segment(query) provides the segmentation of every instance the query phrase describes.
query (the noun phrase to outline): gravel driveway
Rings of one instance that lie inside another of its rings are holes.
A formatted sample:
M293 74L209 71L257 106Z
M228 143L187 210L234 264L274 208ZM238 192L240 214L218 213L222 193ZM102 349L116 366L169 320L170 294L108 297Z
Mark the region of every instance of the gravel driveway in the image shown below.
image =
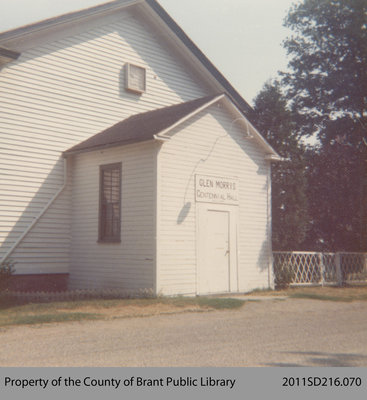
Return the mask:
M90 321L4 328L0 330L0 366L205 366L367 366L367 302L356 302L347 303L311 300L287 299L283 300L265 300L257 302L247 302L240 310L186 313L138 318L128 318L105 321Z

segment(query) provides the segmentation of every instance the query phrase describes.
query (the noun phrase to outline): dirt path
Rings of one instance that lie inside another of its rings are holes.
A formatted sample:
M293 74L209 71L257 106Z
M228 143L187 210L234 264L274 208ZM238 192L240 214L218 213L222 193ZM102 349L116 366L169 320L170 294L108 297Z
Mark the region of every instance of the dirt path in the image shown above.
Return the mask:
M239 310L160 315L141 318L121 318L109 320L76 322L57 324L9 327L0 330L0 366L367 366L367 302L356 302L347 303L294 299L249 302Z

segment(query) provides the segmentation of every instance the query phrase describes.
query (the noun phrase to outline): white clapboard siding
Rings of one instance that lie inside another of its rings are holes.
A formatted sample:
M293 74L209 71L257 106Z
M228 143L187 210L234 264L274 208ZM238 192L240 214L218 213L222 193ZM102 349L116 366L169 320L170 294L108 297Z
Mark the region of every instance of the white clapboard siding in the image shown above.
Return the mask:
M155 219L156 197L156 175L155 171L157 144L153 140L143 143L117 147L105 150L80 154L73 157L72 232L70 283L70 288L110 288L133 289L154 289L155 281ZM99 185L100 165L108 164L116 162L122 162L121 203L121 243L98 243Z
M175 52L158 42L156 32L144 21L124 10L106 19L102 17L98 24L95 19L90 26L84 21L85 30L72 36L67 29L53 41L42 40L42 45L28 44L19 59L5 66L0 73L0 258L4 255L62 185L64 180L61 153L69 148L131 115L208 95L205 87L195 78L193 72L182 66L182 62ZM50 208L11 256L17 263L17 273L68 272L70 245L70 192L68 188ZM141 96L124 91L124 69L126 63L134 63L147 68L147 91ZM135 251L130 262L139 264L141 260ZM113 278L103 279L104 284L117 283ZM136 219L135 223L144 226L144 221ZM142 209L147 205L135 199ZM151 285L152 280L150 275L146 282ZM79 283L84 275L80 271ZM95 194L86 192L87 197ZM64 256L59 256L62 249Z
M215 104L170 132L171 140L163 144L158 160L159 175L158 228L158 246L157 250L158 268L158 291L164 294L197 294L196 207L194 194L195 174L229 177L239 177L239 183L238 270L238 287L241 292L260 287L268 287L268 273L270 244L268 240L268 179L269 163L263 159L265 155L253 141L245 138L245 134L232 121L236 119ZM178 218L183 206L191 202L190 210L183 223L178 223ZM220 138L213 149L213 144L219 136ZM198 161L205 158L205 162Z
M17 274L58 273L68 273L69 267L69 263L70 233L71 229L70 224L71 195L70 172L67 184L64 190L46 212L39 220L28 234L10 256L10 258L16 261L15 269ZM34 197L30 200L22 215L18 217L16 222L11 229L12 234L19 232L19 237L33 220L33 219L23 222L28 214L38 215L42 209L48 202L50 196L40 199L37 192ZM32 205L38 206L33 211ZM58 188L53 190L53 194L57 192ZM6 243L11 236L4 239ZM12 239L16 239L18 235L14 235Z

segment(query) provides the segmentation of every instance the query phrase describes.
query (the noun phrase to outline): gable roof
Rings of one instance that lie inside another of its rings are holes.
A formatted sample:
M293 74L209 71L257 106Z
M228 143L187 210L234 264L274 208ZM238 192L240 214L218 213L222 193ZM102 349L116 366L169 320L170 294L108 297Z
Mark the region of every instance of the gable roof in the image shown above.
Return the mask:
M170 31L175 40L186 48L193 57L221 87L220 91L224 91L231 99L246 117L253 122L253 111L251 107L234 88L229 82L193 42L156 0L117 0L79 11L69 13L1 33L0 34L0 46L5 45L8 49L7 42L11 43L21 37L57 26L62 24L97 15L103 15L123 8L136 6L148 13L154 18L163 26ZM17 52L15 47L12 51Z
M181 120L186 118L203 107L222 97L222 95L216 95L208 96L194 100L134 115L112 126L65 151L63 155L68 155L80 152L96 150L97 149L122 145L154 139L154 136L178 124Z
M251 118L253 113L253 109L234 88L230 83L195 44L164 9L160 5L156 0L145 0L150 6L176 35L179 40L183 42L186 46L198 59L202 64L224 88L229 96L242 112L246 114L248 118Z
M82 21L90 19L98 19L104 16L112 15L118 11L126 8L135 10L163 32L163 36L179 48L186 62L190 62L192 66L200 76L210 82L214 92L224 92L226 101L238 116L248 133L250 128L257 142L268 155L268 160L280 160L280 157L254 126L256 126L256 117L254 111L250 106L219 71L159 4L156 0L116 0L86 9L62 15L5 32L0 33L0 47L6 57L2 57L4 63L17 59L20 54L18 49L12 47L22 46L35 35L36 37L45 34L53 29L64 30L72 24L73 28ZM153 129L146 130L146 121L155 121L153 125L158 132L166 124L169 129L182 118L186 117L192 112L198 112L201 106L206 105L211 101L215 101L216 95L137 115L124 120L74 147L63 154L79 151L83 151L87 148L98 148L98 146L108 146L118 143L122 144L151 139L155 136ZM135 126L133 130L124 129L130 125ZM123 128L124 135L119 131ZM152 128L151 122L148 128Z
M219 101L225 101L238 115L242 115L237 108L225 94L217 94L178 104L134 115L125 119L65 151L62 155L67 156L78 153L86 152L155 139L163 141L171 140L165 133L166 133L210 106ZM233 119L232 124L237 121L241 122L249 138L254 138L258 144L262 147L268 160L279 161L281 158L277 153L245 118L243 116Z

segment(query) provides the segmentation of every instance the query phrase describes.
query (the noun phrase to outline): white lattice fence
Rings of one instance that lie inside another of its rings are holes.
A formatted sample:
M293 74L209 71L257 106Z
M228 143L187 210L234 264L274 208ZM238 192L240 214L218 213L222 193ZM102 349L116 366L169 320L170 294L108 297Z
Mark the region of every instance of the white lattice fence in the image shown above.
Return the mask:
M367 281L367 253L340 253L340 264L342 277L343 281L350 282L354 282Z
M275 272L281 268L289 268L293 273L293 280L292 284L341 284L344 282L367 282L367 253L330 253L308 252L273 252L273 267Z
M342 283L341 280L340 269L338 265L338 253L320 253L319 258L320 256L321 263L320 267L322 271L322 283Z

